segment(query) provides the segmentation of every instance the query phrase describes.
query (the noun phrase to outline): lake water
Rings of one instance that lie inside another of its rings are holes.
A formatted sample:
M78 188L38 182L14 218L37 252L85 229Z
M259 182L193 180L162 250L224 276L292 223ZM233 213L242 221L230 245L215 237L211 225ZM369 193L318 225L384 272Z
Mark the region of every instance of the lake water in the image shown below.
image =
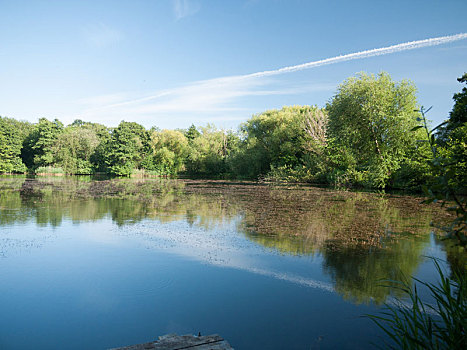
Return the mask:
M236 182L150 179L119 179L95 181L85 177L61 177L47 178L1 177L0 183L0 349L102 349L151 341L166 333L221 334L235 349L371 349L371 342L381 342L381 333L363 314L377 312L383 302L389 302L399 295L395 289L380 286L382 279L396 279L404 275L434 281L436 277L429 256L455 261L431 232L430 220L441 215L439 209L420 204L420 197L337 191L303 186L275 186Z

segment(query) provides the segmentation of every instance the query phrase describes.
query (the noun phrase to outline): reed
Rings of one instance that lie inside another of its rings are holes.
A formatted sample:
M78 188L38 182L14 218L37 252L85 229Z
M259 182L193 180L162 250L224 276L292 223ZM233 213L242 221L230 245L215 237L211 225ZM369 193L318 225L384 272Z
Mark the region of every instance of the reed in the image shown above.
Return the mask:
M435 284L425 282L412 277L413 282L408 280L404 281L391 281L393 288L395 282L408 298L397 298L395 302L385 304L380 315L366 315L381 329L389 336L390 341L385 341L382 346L376 345L380 348L403 349L467 349L467 341L465 333L467 322L467 302L466 273L453 271L450 276L443 271L437 260L433 259L439 278L439 282ZM426 287L434 301L434 305L421 300L417 285Z

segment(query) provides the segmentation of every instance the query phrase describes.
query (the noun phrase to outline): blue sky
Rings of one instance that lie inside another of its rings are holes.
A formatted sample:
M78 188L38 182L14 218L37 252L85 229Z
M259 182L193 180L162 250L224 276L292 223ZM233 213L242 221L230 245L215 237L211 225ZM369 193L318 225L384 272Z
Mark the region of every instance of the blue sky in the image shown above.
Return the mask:
M252 74L408 42L467 33L467 1L276 1L272 0L228 1L176 0L116 1L42 1L0 0L0 115L36 122L39 117L57 118L67 124L78 118L116 126L122 120L138 122L147 127L179 128L210 123L226 128L235 128L254 114L285 105L325 105L335 93L338 85L347 78L362 71L373 73L387 70L394 80L409 79L417 85L419 104L434 107L428 116L436 123L446 118L452 106L452 95L462 87L455 79L467 71L467 38L441 44L308 68L281 74Z

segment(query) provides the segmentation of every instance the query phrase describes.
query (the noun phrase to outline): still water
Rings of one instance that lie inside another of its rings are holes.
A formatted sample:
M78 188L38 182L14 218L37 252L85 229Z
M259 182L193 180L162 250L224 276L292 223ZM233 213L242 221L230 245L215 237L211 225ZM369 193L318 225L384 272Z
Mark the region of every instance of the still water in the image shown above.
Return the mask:
M389 302L398 296L397 290L381 286L381 279L396 279L402 276L416 276L428 281L435 281L433 265L426 255L452 261L445 247L431 232L430 220L441 215L439 209L420 204L420 198L405 196L347 192L300 186L275 186L236 182L146 179L117 179L96 181L83 177L28 178L20 177L1 177L0 183L0 349L103 349L151 341L166 333L221 334L235 349L371 349L371 342L381 342L381 332L363 314L377 312L383 302Z

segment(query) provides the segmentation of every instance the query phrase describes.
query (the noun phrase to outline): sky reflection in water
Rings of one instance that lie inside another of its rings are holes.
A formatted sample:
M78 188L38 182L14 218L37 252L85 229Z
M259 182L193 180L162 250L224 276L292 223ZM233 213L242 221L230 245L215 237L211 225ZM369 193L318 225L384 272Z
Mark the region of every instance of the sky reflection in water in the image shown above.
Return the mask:
M23 349L36 343L48 348L60 347L60 342L67 342L71 348L103 348L147 341L163 333L221 333L237 348L367 348L378 333L368 321L358 317L398 294L394 289L379 287L380 280L420 274L431 280L434 272L423 256L424 251L446 259L442 248L431 234L429 224L437 209L419 205L420 198L334 191L300 186L270 186L214 181L118 179L92 182L85 178L47 178L31 179L8 177L0 179L0 245L2 286L0 346Z

